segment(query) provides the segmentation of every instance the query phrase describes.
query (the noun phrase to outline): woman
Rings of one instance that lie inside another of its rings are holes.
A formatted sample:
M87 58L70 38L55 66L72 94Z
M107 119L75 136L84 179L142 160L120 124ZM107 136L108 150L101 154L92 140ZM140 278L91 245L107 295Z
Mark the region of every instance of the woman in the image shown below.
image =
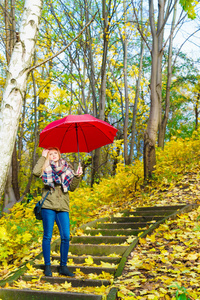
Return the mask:
M52 276L50 258L50 247L54 224L55 220L59 229L61 238L60 253L60 259L59 274L67 276L74 276L74 274L69 271L67 267L67 261L69 246L70 233L69 210L69 196L68 191L74 191L79 183L82 172L82 168L79 166L76 174L70 165L63 159L61 159L61 155L58 148L51 148L49 149L44 149L41 156L33 170L33 174L38 177L42 178L44 185L44 191L42 197L44 197L50 189L50 191L45 200L42 209L43 229L44 229L42 246L45 265L44 272L45 276Z

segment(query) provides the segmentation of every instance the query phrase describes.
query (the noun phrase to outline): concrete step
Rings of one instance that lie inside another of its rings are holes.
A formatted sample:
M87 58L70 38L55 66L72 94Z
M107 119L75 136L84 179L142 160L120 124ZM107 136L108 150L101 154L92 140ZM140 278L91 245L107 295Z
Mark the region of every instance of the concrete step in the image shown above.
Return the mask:
M117 264L119 263L121 258L120 257L116 257L100 256L93 256L89 255L81 256L75 256L69 255L68 258L68 262L71 258L75 264L83 264L85 263L85 259L88 259L89 257L93 259L94 264L99 265L103 262L113 264ZM52 260L56 260L60 261L60 256L52 256Z
M115 272L116 267L102 267L84 266L71 266L69 265L68 267L69 271L73 273L76 272L76 269L81 269L79 270L85 274L87 274L94 273L98 275L104 272L112 274L116 273ZM51 265L51 268L52 272L58 272L59 265ZM44 270L44 265L40 264L36 264L33 266L37 269L40 269Z
M134 223L130 222L125 222L127 223L106 223L98 224L97 223L96 228L101 229L123 229L127 228L136 229L148 227L146 226L150 224L151 223L145 222L137 222L139 223L132 222Z
M66 281L69 283L71 283L72 287L85 287L89 286L93 287L98 286L102 286L102 285L106 286L110 285L110 282L111 281L102 279L102 280L87 279L83 279L71 277L63 277L65 276L59 277L52 277L42 276L40 279L40 281L43 281L48 282L52 284L58 284L65 283ZM25 281L31 281L32 279L37 280L37 279L39 280L39 276L31 275L25 275L21 278ZM1 292L1 288L0 290ZM14 298L13 300L15 300Z
M130 216L122 217L113 217L109 220L112 222L123 223L130 222L128 223L132 222L130 223L137 222L146 222L154 220L157 221L161 220L164 217L156 216L141 216L129 217L133 214L130 214Z
M93 236L95 235L102 234L104 236L115 236L120 235L127 236L127 237L132 235L137 236L138 234L139 233L143 231L144 230L136 229L108 229L104 228L106 229L85 229L84 232Z
M37 290L14 289L13 289L0 289L0 297L4 300L64 300L68 299L73 300L102 300L102 296L101 295L87 294L80 293L62 292L47 291Z
M94 244L99 244L103 243L108 244L120 244L125 242L127 238L127 237L108 236L73 236L72 240L71 241L72 245L74 243Z
M138 207L137 206L136 211L143 211L147 210L148 211L153 211L151 210L155 211L162 210L160 211L165 210L163 211L167 210L171 210L175 211L182 208L186 206L186 204L183 204L181 205L164 206L159 206L143 207Z
M70 244L69 251L71 254L78 255L83 255L85 254L95 256L104 256L109 255L114 253L120 255L121 255L125 252L128 247L128 246L109 245L104 245L86 244L87 245L81 244ZM59 246L58 245L56 251L60 250L59 249Z
M128 213L127 215L142 216L152 216L150 217L154 216L154 217L158 216L162 218L171 214L174 213L175 210L171 210L167 209L169 210L144 210L145 211L139 210L135 212L130 213L132 214Z

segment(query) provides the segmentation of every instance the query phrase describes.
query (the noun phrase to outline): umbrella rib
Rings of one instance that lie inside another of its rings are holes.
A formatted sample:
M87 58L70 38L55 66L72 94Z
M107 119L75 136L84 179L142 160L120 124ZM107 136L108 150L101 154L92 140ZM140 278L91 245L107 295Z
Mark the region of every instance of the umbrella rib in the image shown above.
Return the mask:
M87 142L84 131L83 130L81 126L80 127L80 123L78 124L80 128L80 129L82 132L85 142L87 149L88 154L90 152L88 147ZM90 123L90 125L91 125L91 124Z
M113 142L112 139L111 139L100 129L94 125L88 122L85 122L86 125L86 123L89 124L89 128L90 126L95 128L99 130L102 134L104 134L105 137L109 140L110 140L111 144ZM91 152L93 150L89 151L85 136L84 132L81 126L80 127L80 123L77 125L79 125L81 130L82 130L83 134L86 144L88 151L89 152ZM105 145L100 146L99 148L103 146ZM97 148L93 149L94 150Z

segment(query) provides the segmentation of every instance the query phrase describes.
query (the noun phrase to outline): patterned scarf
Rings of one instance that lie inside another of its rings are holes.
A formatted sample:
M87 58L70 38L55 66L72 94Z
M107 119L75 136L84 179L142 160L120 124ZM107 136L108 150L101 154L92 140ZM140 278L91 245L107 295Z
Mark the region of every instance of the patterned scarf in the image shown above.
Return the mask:
M66 192L69 190L71 181L73 179L74 175L73 171L72 170L68 164L64 159L60 159L58 162L58 166L57 167L54 161L50 161L50 165L46 168L42 176L42 179L45 185L47 185L55 189L55 183L57 184L61 184L62 187L64 192Z

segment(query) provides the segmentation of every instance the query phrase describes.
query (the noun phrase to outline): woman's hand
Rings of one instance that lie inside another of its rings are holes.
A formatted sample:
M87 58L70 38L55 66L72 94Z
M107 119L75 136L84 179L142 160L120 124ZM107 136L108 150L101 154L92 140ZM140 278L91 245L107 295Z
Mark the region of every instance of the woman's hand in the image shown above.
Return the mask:
M47 157L47 155L49 151L48 149L44 149L42 153L42 156Z
M76 173L77 176L78 174L79 178L83 173L82 168L80 162Z

